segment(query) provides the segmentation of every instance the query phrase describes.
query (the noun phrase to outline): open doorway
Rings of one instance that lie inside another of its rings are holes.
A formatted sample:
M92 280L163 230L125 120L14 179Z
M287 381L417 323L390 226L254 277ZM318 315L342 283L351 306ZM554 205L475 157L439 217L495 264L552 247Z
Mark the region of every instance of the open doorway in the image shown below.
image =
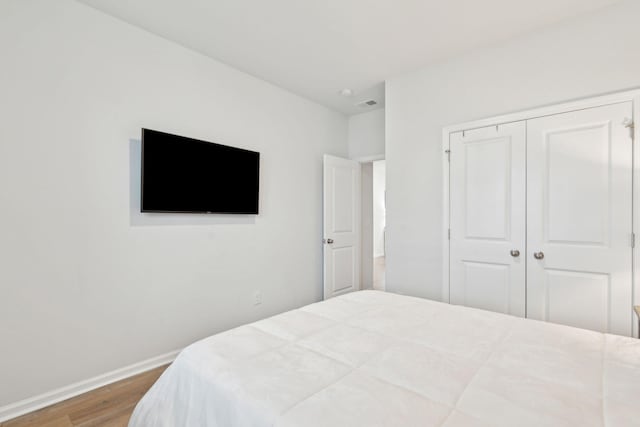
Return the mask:
M385 197L386 191L385 160L380 160L362 162L362 219L361 223L362 231L362 269L361 273L363 289L385 290L385 237L386 215Z

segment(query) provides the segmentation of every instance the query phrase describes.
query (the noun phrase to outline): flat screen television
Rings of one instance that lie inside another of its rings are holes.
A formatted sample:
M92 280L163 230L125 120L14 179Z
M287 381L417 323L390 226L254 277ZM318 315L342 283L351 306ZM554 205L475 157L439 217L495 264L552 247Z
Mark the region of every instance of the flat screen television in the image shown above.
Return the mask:
M259 190L259 173L260 153L142 128L141 212L192 213L250 214L258 214Z

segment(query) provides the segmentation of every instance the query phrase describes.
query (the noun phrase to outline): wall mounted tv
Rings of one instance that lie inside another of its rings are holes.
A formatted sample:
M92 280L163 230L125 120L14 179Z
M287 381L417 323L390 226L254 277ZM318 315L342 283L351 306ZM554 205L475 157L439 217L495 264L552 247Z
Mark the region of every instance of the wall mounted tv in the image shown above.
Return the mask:
M141 212L195 213L258 214L259 188L259 171L260 153L142 128Z

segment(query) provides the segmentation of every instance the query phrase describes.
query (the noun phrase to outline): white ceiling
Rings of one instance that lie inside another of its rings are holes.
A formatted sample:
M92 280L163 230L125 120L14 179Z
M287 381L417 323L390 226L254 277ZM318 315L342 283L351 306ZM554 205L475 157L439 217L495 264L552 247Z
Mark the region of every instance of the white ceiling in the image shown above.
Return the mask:
M324 105L347 114L366 111L353 104L371 97L383 103L384 91L382 82L386 79L476 47L508 39L541 27L618 2L617 0L258 0L78 0L109 14ZM338 93L343 88L351 88L355 95L348 99Z

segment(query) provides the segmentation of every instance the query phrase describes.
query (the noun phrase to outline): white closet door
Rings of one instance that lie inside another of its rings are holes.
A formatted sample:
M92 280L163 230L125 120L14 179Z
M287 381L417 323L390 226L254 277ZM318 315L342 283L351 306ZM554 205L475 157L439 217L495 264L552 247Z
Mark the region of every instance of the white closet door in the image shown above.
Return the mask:
M525 243L526 127L524 122L513 123L451 134L450 139L450 297L451 303L479 308L521 316L525 316Z
M628 102L545 117L527 121L528 194L527 199L528 244L527 263L527 317L605 332L630 336L632 323L632 251L631 244L632 222L632 142L630 130L621 123L632 116L632 103Z

